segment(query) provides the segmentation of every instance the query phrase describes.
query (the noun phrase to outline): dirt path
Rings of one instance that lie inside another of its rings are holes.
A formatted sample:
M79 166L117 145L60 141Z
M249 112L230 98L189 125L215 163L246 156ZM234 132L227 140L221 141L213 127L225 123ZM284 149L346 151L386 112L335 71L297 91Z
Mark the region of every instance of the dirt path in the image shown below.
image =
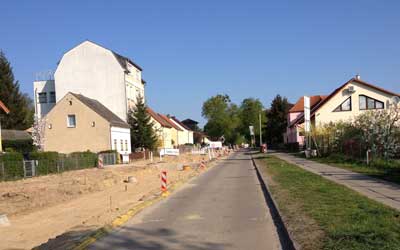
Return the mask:
M143 200L144 196L150 196L159 192L160 183L159 174L161 169L167 169L169 182L174 182L187 179L197 174L196 170L182 171L177 170L182 163L189 164L198 161L203 157L199 156L187 157L179 159L172 158L163 163L149 165L145 162L129 166L110 167L103 170L92 169L73 171L59 175L46 176L14 182L0 183L0 213L7 213L12 226L0 227L0 249L30 249L45 242L49 239L69 231L77 231L92 230L111 222L115 218ZM137 183L124 183L128 176L133 176L137 179Z

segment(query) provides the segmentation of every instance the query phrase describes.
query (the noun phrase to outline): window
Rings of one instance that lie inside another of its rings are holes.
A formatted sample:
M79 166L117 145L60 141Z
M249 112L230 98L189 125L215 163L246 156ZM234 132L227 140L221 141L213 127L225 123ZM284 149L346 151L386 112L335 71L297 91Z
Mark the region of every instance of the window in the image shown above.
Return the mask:
M114 150L117 150L117 139L114 139Z
M140 75L139 70L136 70L136 79L139 80L140 80Z
M67 120L67 127L71 128L75 128L76 126L76 119L75 115L68 115Z
M120 140L121 150L122 152L124 149L123 145L124 146L123 144L123 140Z
M51 103L55 103L56 101L56 96L54 91L52 92L50 92L49 101Z
M364 95L360 95L359 98L359 109L362 110L382 109L384 108L384 103L375 99L372 98Z
M47 103L47 93L45 92L40 92L42 93L38 93L39 104L40 103Z
M352 104L351 101L351 97L348 98L333 111L335 112L346 111L350 111L352 110L351 105Z
M125 142L125 151L128 151L128 143L126 139Z

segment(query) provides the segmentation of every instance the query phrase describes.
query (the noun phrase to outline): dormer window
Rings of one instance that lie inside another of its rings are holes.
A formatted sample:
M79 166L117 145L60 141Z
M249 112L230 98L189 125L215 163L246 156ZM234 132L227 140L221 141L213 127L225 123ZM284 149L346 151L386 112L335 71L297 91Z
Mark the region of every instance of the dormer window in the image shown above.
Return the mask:
M351 97L349 97L336 108L335 109L333 112L349 111L353 110L352 109L351 105L352 107Z
M384 109L384 103L380 101L370 97L364 95L360 95L359 98L359 109L362 110L369 110L380 109Z

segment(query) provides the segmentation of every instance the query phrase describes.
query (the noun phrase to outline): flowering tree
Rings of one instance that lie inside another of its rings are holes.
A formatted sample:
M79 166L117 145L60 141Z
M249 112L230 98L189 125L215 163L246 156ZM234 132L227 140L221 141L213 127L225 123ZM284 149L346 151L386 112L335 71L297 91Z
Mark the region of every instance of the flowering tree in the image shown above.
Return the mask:
M400 104L392 104L389 109L387 109L376 111L369 111L362 114L357 117L354 122L354 126L360 130L362 137L363 141L373 153L382 156L386 158L391 157L395 154L400 150L400 140L399 136L400 124Z
M46 119L44 118L39 118L35 115L34 119L32 135L33 144L37 147L39 151L43 151L44 147L45 135Z

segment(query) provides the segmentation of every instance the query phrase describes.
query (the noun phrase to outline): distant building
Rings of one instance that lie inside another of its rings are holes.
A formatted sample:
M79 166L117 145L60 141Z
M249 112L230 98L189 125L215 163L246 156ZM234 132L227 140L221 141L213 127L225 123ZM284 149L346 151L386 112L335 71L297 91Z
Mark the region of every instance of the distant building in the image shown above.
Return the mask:
M194 142L194 139L193 132L190 128L185 125L175 117L173 116L169 118L172 123L173 123L181 129L178 133L178 145L191 144L195 143Z
M6 107L2 101L0 101L0 109L7 114L11 111ZM2 142L1 144L2 138L1 133L2 135L1 128L1 124L0 126L0 151L1 153L3 151L2 146Z
M392 104L393 97L399 97L400 94L389 91L361 80L359 76L356 76L340 86L327 96L323 95L311 96L310 100L311 108L311 126L317 128L323 125L331 122L346 121L350 121L367 110L377 110L388 109ZM302 131L304 128L304 105L302 96L290 110L288 116L288 123L287 132L284 134L285 142L290 143L298 142L300 145L304 145L304 135Z
M173 129L171 124L164 119L157 113L150 108L147 108L147 113L150 115L152 123L153 123L154 129L158 137L159 143L159 147L162 148L173 148L172 139L173 141L172 131Z
M39 80L34 82L34 102L35 114L36 114L38 118L40 118L44 116L54 107L56 102L55 85L54 80Z
M193 131L197 131L198 129L198 122L191 119L186 119L180 122L182 123Z
M56 102L60 100L69 92L81 94L89 98L97 100L123 120L127 121L127 114L129 109L134 106L137 96L141 95L145 99L145 82L142 78L142 68L135 63L130 59L115 52L90 41L84 41L68 51L62 57L54 74L54 80L34 81L35 108L36 114L40 117L47 114L55 104Z
M77 151L84 151L88 150L94 152L109 150L117 150L123 157L123 161L128 163L129 159L128 155L131 153L130 130L129 125L123 120L98 101L79 94L71 93L67 93L53 108L45 117L45 130L44 151L56 151L62 153L71 153Z

